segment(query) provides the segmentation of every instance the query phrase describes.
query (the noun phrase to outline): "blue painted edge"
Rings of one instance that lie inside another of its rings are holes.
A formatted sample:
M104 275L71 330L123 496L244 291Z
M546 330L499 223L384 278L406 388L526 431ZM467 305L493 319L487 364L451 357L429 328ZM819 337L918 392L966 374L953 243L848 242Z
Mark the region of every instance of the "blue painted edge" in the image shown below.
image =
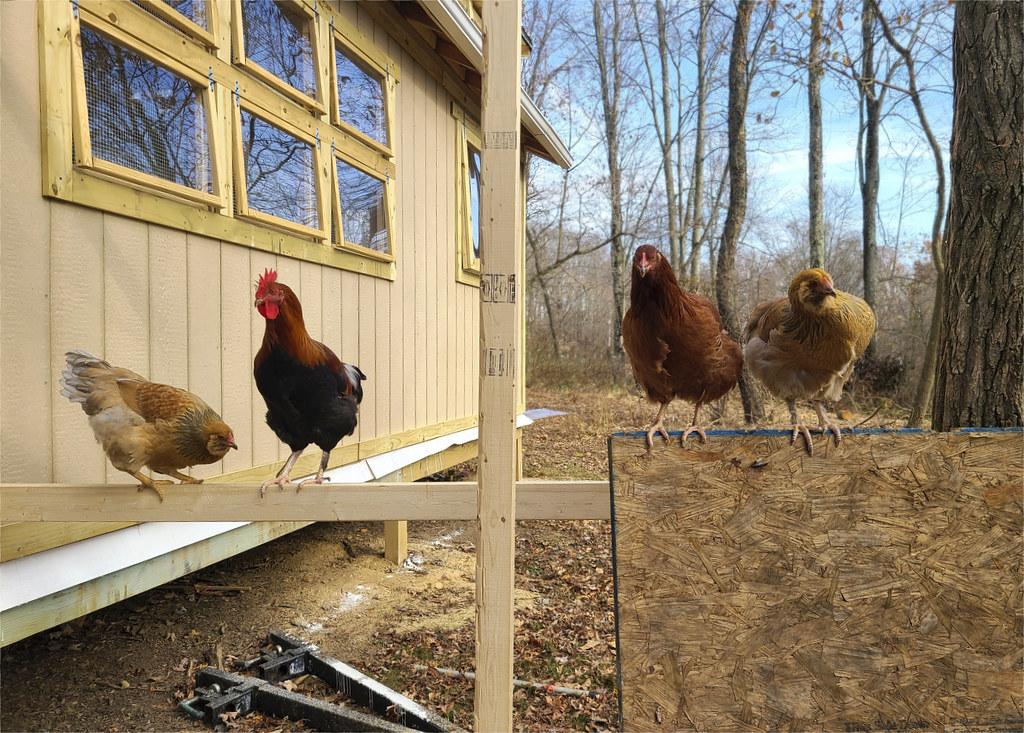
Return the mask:
M773 429L729 429L706 431L707 437L772 436L791 436L791 430ZM855 429L842 429L842 434L863 435L894 434L922 434L934 432L920 428L859 428ZM975 427L970 428L962 428L957 432L964 433L1024 433L1024 428L1018 427L1003 428L999 427ZM641 431L621 432L613 433L610 437L621 438L646 438L646 432ZM670 436L681 436L683 431L670 431Z

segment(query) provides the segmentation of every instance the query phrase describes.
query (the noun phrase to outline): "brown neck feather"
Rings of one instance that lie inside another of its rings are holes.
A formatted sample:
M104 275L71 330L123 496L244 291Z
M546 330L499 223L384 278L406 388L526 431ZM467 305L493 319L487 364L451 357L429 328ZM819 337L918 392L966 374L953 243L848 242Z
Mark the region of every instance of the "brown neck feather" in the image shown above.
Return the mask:
M319 344L310 337L305 327L300 303L290 292L281 304L277 319L267 320L264 338L264 346L272 348L276 346L284 349L303 365L311 367L323 361L323 357Z

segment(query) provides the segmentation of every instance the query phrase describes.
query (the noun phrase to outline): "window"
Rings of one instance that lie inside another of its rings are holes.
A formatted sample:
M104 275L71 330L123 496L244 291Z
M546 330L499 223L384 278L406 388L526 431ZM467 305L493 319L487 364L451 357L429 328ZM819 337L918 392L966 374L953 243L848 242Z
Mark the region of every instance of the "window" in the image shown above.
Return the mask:
M236 38L236 56L239 62L251 70L264 81L296 101L322 113L323 108L319 100L318 66L315 16L307 6L297 0L236 0L236 11L242 22L235 27L241 38Z
M243 107L239 112L241 150L238 157L242 164L244 184L237 187L238 214L259 219L270 216L269 222L322 235L318 203L314 143L301 139L265 120Z
M115 4L102 0L51 0L39 5L43 91L44 175L49 196L245 245L385 278L395 278L393 194L396 169L392 124L394 89L399 80L398 67L335 7L311 0L136 0Z
M211 6L212 0L133 0L133 2L162 20L175 29L204 43L211 48L217 48L216 33L216 13Z
M453 105L453 113L456 117L457 140L456 181L456 221L457 279L466 284L479 284L481 235L481 183L482 171L479 127L460 110Z
M388 199L386 181L360 169L340 159L336 159L337 189L339 196L336 212L340 219L341 244L365 248L378 253L389 254L390 250Z
M193 200L216 203L212 178L209 102L205 84L180 74L148 58L129 46L127 39L117 40L83 24L80 30L84 94L87 113L76 137L76 156L80 164L117 177L139 177L163 190Z

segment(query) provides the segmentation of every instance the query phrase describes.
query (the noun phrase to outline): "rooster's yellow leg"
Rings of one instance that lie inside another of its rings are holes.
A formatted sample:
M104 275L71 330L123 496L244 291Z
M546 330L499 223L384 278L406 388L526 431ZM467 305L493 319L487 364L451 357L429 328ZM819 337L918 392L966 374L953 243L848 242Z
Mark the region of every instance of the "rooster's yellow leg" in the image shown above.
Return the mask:
M322 484L324 471L325 471L329 460L330 452L328 451L323 451L321 462L315 477L303 481L298 484L297 491L301 490L306 484Z
M140 482L137 490L152 489L158 496L160 501L163 502L164 498L164 494L157 484L162 483L174 483L169 481L155 481L144 475L141 471L129 473Z
M795 400L790 399L786 401L789 409L792 424L791 445L795 443L798 435L802 435L805 441L806 448L809 455L813 456L813 445L810 433L805 425L800 422L796 409Z
M699 401L695 406L693 417L691 424L682 434L681 443L685 446L686 439L691 433L695 433L700 436L702 443L707 443L707 437L703 428L698 425L698 418L701 405Z
M836 445L841 444L841 428L835 423L829 420L824 410L822 401L815 401L814 404L819 421L819 425L816 430L821 432L826 435L829 433L834 433Z
M668 432L662 422L662 417L663 413L666 408L668 403L662 403L653 423L646 429L646 441L649 451L653 446L653 440L654 436L660 433L667 443L669 439Z
M178 471L172 471L167 474L178 479L183 484L201 484L204 480L189 476Z
M276 485L283 490L284 485L290 482L289 473L297 460L301 455L304 449L301 449L293 451L274 479L267 479L261 486L260 491L261 498L265 495L266 488L272 485Z

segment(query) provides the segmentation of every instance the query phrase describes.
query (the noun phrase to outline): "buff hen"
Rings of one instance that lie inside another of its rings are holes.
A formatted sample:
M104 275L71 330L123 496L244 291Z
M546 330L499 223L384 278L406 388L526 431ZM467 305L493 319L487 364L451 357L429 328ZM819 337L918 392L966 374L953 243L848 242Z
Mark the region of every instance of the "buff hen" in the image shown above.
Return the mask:
M698 422L700 406L723 396L737 384L742 367L742 354L739 346L723 329L717 309L708 299L681 289L671 266L655 247L643 244L634 254L629 307L622 324L623 343L630 360L634 375L650 401L661 404L655 420L647 430L647 445L651 448L654 435L660 433L669 439L661 419L664 411L673 398L681 398L695 403L692 424L683 432L682 443L692 433L698 434L704 443L708 439Z
M75 350L66 353L66 367L61 377L62 394L72 401L82 405L96 438L113 466L141 481L139 489L150 488L163 500L163 493L158 484L171 481L155 481L140 472L143 467L177 478L183 483L199 483L203 481L181 473L179 469L218 461L231 449L237 449L232 430L204 401L189 392L167 385L151 382L127 369L117 367L85 351Z
M774 396L786 401L792 423L791 443L795 442L798 434L803 436L808 453L813 454L813 446L808 428L797 418L796 399L807 399L813 401L819 421L818 430L824 434L833 433L837 444L841 441L841 429L827 419L821 402L838 400L856 362L865 351L875 332L876 318L870 306L861 298L836 289L829 274L820 268L803 270L793 278L786 297L762 303L753 310L746 327L744 355L750 370Z

